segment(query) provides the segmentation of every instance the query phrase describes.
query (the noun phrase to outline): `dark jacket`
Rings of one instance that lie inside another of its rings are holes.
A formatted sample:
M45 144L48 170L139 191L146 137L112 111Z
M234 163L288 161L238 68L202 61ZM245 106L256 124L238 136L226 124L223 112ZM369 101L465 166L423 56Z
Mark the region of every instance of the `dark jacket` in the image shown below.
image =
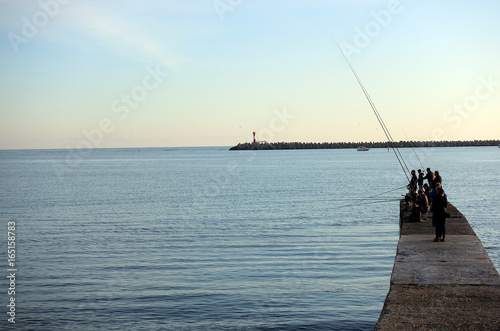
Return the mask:
M420 173L418 176L418 185L422 186L425 178L423 174L424 173Z
M436 175L438 176L435 176L433 183L433 186L432 187L434 188L436 184L436 183L440 182L438 183L442 183L442 179L440 175Z
M420 211L424 213L426 213L428 210L428 202L427 197L424 193L423 195L419 195L417 203L418 203Z
M416 191L417 189L417 182L418 180L416 175L412 175L412 177L408 186L408 188L413 190Z
M425 179L429 180L428 181L429 186L431 186L431 188L431 189L435 187L432 186L433 185L434 177L434 173L432 172L427 172L424 178Z
M436 220L444 221L446 219L446 215L447 211L446 212L447 204L447 197L439 194L437 194L434 198L432 204L432 210L435 221Z

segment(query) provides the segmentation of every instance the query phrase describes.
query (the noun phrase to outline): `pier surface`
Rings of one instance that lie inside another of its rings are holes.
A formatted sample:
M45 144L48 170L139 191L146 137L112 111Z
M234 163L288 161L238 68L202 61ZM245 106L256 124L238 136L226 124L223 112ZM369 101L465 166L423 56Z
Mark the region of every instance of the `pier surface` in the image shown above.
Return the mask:
M448 204L448 211L452 216L446 220L446 235L445 242L433 242L435 231L431 219L431 213L426 215L427 222L410 222L410 211L401 200L400 237L390 283L390 289L375 330L500 330L500 277L481 242L464 216L452 205Z

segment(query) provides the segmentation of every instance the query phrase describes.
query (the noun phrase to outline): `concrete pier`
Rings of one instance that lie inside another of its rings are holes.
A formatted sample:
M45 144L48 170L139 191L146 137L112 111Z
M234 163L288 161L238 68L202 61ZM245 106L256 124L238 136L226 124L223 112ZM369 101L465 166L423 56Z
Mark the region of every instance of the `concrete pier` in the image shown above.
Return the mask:
M452 216L446 220L446 235L445 242L433 242L435 232L431 219L431 212L424 216L427 222L410 222L410 209L400 201L400 238L390 283L390 289L375 330L500 330L500 277L481 242L464 216L453 206L449 203L448 210Z

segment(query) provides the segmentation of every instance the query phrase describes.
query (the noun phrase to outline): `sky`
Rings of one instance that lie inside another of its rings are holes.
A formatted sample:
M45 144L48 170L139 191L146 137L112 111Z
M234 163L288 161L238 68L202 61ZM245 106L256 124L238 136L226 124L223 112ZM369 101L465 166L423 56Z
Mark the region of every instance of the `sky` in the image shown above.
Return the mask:
M143 0L78 1L74 0L0 0L0 149L214 146L230 146L252 140L252 132L256 132L258 141L345 142L385 141L386 137L342 53L346 56L365 86L394 140L476 140L499 139L500 107L500 2L496 0L465 1L461 0L285 0Z

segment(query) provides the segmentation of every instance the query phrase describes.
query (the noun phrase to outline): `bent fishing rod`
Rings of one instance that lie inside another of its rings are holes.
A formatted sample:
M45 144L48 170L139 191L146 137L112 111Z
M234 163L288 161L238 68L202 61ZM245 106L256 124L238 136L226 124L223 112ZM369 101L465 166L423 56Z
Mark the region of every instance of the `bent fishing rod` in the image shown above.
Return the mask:
M394 144L394 141L389 131L375 105L359 77L350 62L341 48L334 38L332 37L335 44L336 44L347 63L364 93L378 121L382 128L390 146L393 150L400 165L408 181L410 181L410 176L409 178L410 171L399 150Z

